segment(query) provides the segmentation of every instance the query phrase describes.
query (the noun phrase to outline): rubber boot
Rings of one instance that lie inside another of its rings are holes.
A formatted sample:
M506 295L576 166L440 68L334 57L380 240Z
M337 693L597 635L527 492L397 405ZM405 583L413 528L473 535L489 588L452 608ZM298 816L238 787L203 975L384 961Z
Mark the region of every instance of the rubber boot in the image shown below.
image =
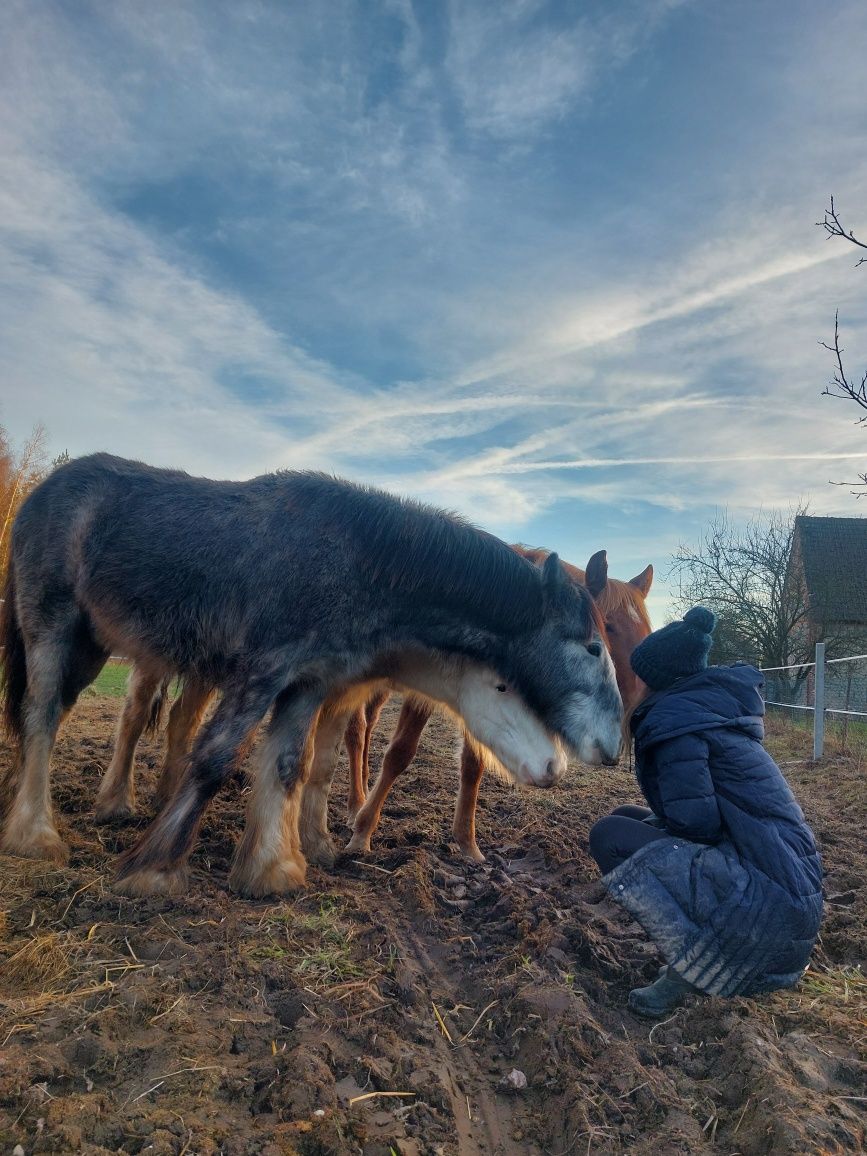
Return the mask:
M655 982L647 986L634 989L629 993L628 1006L634 1013L651 1018L661 1017L679 1007L687 995L698 991L693 986L679 976L669 968L665 967Z

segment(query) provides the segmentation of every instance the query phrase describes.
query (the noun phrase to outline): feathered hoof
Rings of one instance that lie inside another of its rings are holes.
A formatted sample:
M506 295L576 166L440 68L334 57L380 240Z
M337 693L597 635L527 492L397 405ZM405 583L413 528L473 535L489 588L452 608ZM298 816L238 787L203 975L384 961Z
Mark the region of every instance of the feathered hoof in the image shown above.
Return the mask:
M246 898L257 899L290 894L304 888L306 881L306 866L303 860L277 860L263 866L257 866L247 863L234 863L228 881L230 890Z
M321 837L314 842L301 841L307 861L327 870L333 869L337 855L337 850L330 837Z
M25 837L10 825L0 843L0 853L7 855L33 859L47 860L61 866L67 865L69 858L69 851L54 828L46 826L32 831Z
M144 898L158 896L176 897L184 894L187 889L188 878L186 868L180 868L165 870L154 868L132 869L127 872L122 870L115 880L114 889L118 894L133 898Z

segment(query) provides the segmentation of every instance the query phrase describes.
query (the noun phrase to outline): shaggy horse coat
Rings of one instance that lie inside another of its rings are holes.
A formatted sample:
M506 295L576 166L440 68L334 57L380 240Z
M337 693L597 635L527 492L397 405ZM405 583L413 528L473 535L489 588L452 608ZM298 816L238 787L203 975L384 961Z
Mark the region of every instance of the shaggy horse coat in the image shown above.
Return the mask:
M115 648L161 676L177 670L223 690L219 707L199 735L188 769L169 806L122 862L121 875L130 894L177 890L204 810L234 765L245 737L273 706L266 743L273 786L283 791L285 813L271 820L272 865L286 861L286 886L295 885L304 868L298 845L298 788L305 778L312 753L306 739L321 708L342 687L379 677L390 653L418 649L460 655L502 672L548 729L589 761L613 761L619 753L621 707L610 659L597 640L590 595L570 585L553 554L542 571L516 556L502 541L440 511L320 474L285 472L241 482L216 482L100 454L58 468L26 501L16 518L3 616L6 721L22 745L21 785L6 824L2 848L11 853L56 854L62 847L51 817L48 764L59 721Z

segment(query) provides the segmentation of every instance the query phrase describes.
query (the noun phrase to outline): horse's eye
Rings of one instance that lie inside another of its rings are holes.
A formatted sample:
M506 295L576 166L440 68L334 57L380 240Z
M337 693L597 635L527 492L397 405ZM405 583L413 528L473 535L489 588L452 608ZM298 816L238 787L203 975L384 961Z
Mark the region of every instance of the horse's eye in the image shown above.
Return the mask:
M606 632L609 634L615 633L616 629L614 625L610 622L606 622L605 625Z
M595 657L601 657L602 649L601 643L594 642L587 645L586 650L587 648L588 653Z
M496 685L496 690L501 693L506 693L508 688L506 683L501 683Z

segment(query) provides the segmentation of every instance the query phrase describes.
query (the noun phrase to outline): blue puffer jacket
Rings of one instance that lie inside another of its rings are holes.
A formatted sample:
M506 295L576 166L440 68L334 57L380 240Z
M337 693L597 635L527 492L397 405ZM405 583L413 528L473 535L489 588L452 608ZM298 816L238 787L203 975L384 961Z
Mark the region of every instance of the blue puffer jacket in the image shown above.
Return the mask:
M674 971L699 989L714 995L752 994L793 985L801 977L818 933L822 914L821 865L812 834L783 775L763 746L762 675L752 666L712 667L646 699L632 717L638 781L649 804L671 835L642 848L604 878L610 892L646 930Z

